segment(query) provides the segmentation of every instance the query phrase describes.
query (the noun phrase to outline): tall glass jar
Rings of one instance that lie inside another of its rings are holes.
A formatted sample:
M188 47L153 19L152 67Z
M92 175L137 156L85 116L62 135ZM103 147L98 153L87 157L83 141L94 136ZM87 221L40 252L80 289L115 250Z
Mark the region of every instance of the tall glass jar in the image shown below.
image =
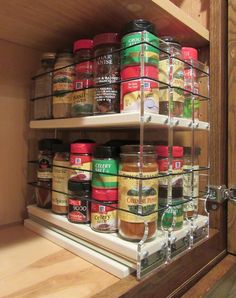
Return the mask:
M120 85L118 82L120 79L120 52L112 52L120 48L120 41L117 33L105 33L94 36L94 52L95 60L94 71L95 95L95 101L94 112L95 114L118 113L119 111ZM95 87L102 84L105 85L102 87Z
M68 213L68 184L70 160L70 153L69 155L70 148L70 144L56 144L52 147L54 154L53 164L52 183L52 211L55 213L65 215Z
M35 98L39 97L48 96L47 97L34 100L34 119L48 119L52 117L52 96L50 96L52 93L52 72L54 65L55 61L56 53L47 52L42 55L41 62L41 66L37 73L36 72L36 77L34 83L34 96Z
M180 43L173 38L169 36L165 36L160 38L164 41L160 43L160 49L163 51L160 51L159 72L159 80L167 84L170 84L173 88L169 89L166 85L161 85L160 90L160 101L159 105L160 110L160 114L169 115L169 111L171 116L181 117L183 116L184 102L184 97L183 90L178 88L184 88L184 63L178 59L182 59L181 47Z
M71 116L73 117L84 116L93 114L93 101L94 97L93 80L93 61L91 60L93 56L93 40L85 39L77 40L74 44L74 62L77 63L75 67L75 71L74 90L80 90L73 93L71 109Z
M59 54L58 54L54 68L53 83L53 118L63 118L70 117L71 111L71 104L73 93L72 94L73 88L73 83L75 75L75 69L73 63L73 58L72 53L68 52L64 52Z
M144 232L145 225L144 224L144 220L148 225L148 238L154 237L156 232L157 226L158 191L158 183L157 179L158 169L155 147L150 145L143 145L143 154L141 157L140 146L138 145L126 145L121 147L121 160L119 173L118 182L118 207L124 210L118 210L118 223L119 235L123 238L136 241L142 239ZM151 179L134 179L140 177L140 169L141 159L143 160L142 177ZM138 215L139 201L141 197L142 216ZM128 178L127 176L131 176L133 178ZM140 195L140 188L142 192Z

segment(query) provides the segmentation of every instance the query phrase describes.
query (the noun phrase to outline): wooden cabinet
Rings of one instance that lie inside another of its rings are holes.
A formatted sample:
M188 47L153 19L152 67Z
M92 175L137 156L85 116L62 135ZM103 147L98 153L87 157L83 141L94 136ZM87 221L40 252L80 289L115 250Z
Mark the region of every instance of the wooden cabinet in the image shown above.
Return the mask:
M182 44L199 48L200 60L210 64L211 75L210 90L212 100L211 105L211 147L215 149L211 153L211 183L218 185L225 183L226 158L224 153L226 137L225 84L224 78L225 72L225 20L226 4L220 0L212 2L209 7L201 0L190 1L134 0L120 0L116 1L106 0L92 1L69 0L63 1L36 1L33 6L29 0L13 0L2 4L0 15L1 20L0 37L0 62L2 73L1 79L0 112L2 123L0 131L2 139L1 154L3 158L0 174L1 187L0 194L0 199L2 206L0 210L0 224L5 225L21 221L27 216L25 206L31 201L32 191L27 187L28 175L27 162L36 151L36 144L38 139L47 136L53 136L56 128L56 133L65 137L68 133L63 130L69 128L73 130L71 136L87 136L87 130L91 131L98 125L96 118L88 117L86 121L86 130L81 130L82 120L67 119L61 120L32 121L29 129L30 115L30 78L38 67L40 56L43 51L59 49L70 47L75 39L87 36L91 37L97 33L107 31L120 32L122 27L127 21L137 18L145 18L155 23L158 34L175 36ZM104 297L108 297L112 293L118 295L153 295L158 292L163 298L176 290L179 294L185 287L184 283L190 284L194 281L193 274L197 278L224 255L226 246L225 239L225 210L223 205L214 212L210 212L210 224L212 228L209 239L163 269L161 273L154 273L148 278L143 281L139 282L132 276L119 281L104 291ZM137 124L137 115L133 114L127 120L116 115L113 124L116 128L112 135L119 135L130 136L133 132L124 134L119 128L124 124L133 125ZM102 122L103 128L111 122L107 116ZM159 117L155 125L162 124ZM199 143L203 142L199 136ZM110 139L111 134L105 137ZM210 22L207 21L210 14Z

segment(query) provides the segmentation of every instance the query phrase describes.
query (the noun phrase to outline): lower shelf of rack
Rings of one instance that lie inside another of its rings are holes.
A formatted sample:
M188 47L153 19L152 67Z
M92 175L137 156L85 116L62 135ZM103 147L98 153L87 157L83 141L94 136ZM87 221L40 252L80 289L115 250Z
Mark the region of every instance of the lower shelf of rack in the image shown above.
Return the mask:
M39 208L35 206L28 206L28 211L30 220L25 220L25 226L62 246L86 259L105 270L121 278L127 276L133 271L137 269L137 262L139 257L138 250L138 243L126 241L122 239L115 233L107 234L94 232L88 225L78 225L70 223L65 216L61 216L54 214L49 210ZM155 239L147 242L142 246L141 257L141 271L145 273L164 264L166 260L167 236L163 231L157 231ZM190 228L189 223L185 222L182 229L172 233L171 238L171 258L174 258L188 249L189 245L189 234ZM208 217L199 215L195 223L194 243L198 242L207 236Z

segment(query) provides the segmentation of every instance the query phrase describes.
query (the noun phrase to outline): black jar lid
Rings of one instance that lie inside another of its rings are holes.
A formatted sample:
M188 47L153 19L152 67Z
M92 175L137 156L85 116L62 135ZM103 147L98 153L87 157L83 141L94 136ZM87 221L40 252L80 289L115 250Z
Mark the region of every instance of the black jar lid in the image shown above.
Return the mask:
M49 139L42 139L38 141L38 150L43 151L52 151L52 146L55 144L62 144L62 141L58 139L53 139L47 138Z
M124 35L129 33L143 31L147 31L153 34L155 34L155 25L149 21L144 19L136 19L138 20L133 20L125 24L123 32Z
M161 37L160 38L160 39L167 43L181 45L179 41L174 38L176 37L168 36L163 36Z
M193 148L191 147L184 147L184 155L187 155L188 156L192 154L192 150ZM201 148L199 147L194 147L194 151L194 155L200 155L201 153Z
M68 143L64 143L62 144L53 144L52 146L52 150L54 153L59 152L70 152L70 144Z
M115 146L97 146L94 151L93 155L94 157L99 159L100 158L105 158L103 159L110 158L117 158L119 155L119 148Z
M78 192L78 194L88 194L86 195L90 194L91 190L91 185L90 181L78 182L79 181L69 180L68 183L68 189L69 191Z

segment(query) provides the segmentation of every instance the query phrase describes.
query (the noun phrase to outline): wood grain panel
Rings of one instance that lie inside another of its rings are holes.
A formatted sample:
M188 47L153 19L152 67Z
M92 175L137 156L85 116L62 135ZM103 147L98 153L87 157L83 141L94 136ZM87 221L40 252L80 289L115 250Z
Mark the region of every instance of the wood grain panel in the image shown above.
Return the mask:
M54 244L19 225L18 226L6 228L0 230L0 260L1 264L0 271L0 297L16 298L31 297L90 297L93 295L118 281L117 278Z
M202 45L206 44L209 39L209 33L206 29L184 12L167 0L144 0L118 0L114 1L108 0L68 0L64 1L48 0L35 0L33 6L31 0L16 0L6 1L0 0L1 7L0 14L1 23L0 30L0 39L12 41L22 45L44 50L47 49L62 49L66 47L71 47L74 40L81 38L93 37L96 33L111 32L122 32L124 24L132 19L141 18L146 18L156 24L158 34L168 34L176 36L183 44Z

